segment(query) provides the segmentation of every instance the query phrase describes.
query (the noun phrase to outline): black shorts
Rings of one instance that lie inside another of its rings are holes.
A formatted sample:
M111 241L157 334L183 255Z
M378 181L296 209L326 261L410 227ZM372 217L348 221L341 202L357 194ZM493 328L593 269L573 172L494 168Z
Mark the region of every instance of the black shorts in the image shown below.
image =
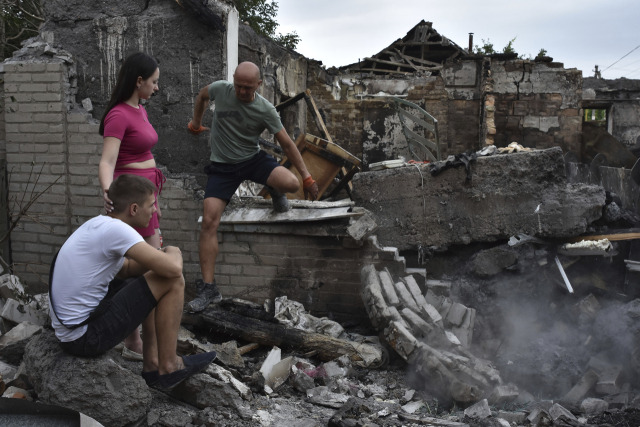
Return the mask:
M242 182L246 180L250 180L265 185L272 171L279 165L276 159L262 150L260 150L257 154L250 159L239 163L233 164L214 162L205 167L205 172L209 175L205 194L205 198L214 197L228 202Z
M157 302L150 289L144 276L122 280L123 279L114 279L110 284L109 291L96 310L101 310L99 314L87 324L87 330L83 336L73 341L60 343L63 349L72 355L90 357L100 355L111 349L135 330L156 306Z

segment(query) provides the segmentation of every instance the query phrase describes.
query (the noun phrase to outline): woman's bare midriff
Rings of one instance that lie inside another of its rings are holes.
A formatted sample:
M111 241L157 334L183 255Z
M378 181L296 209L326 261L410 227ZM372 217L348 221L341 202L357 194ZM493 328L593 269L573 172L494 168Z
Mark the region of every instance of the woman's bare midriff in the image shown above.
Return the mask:
M142 162L136 162L123 165L120 165L116 168L121 169L131 168L134 169L142 169L155 168L156 164L154 159L150 159Z

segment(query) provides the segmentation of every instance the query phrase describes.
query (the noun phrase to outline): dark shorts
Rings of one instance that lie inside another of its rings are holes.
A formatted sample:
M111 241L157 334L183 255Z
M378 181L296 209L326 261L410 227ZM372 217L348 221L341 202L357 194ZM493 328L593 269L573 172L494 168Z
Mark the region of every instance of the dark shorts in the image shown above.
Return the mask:
M208 176L208 180L204 198L214 197L228 202L242 182L246 180L250 180L265 185L271 173L279 164L275 158L261 150L257 154L250 159L236 164L232 164L213 162L204 168Z
M102 313L88 323L87 330L83 336L71 342L60 342L61 346L66 352L78 356L90 357L99 355L109 350L119 343L138 327L158 304L143 275L136 278L124 279L114 279L110 284L109 292L98 308Z

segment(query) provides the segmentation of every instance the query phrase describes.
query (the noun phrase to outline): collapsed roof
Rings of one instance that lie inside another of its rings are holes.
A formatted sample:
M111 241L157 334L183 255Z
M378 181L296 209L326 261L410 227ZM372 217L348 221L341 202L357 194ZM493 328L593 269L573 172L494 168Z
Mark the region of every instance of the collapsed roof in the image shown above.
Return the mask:
M378 75L395 74L438 73L444 63L461 55L467 54L465 50L449 39L441 35L433 28L432 23L422 20L407 33L405 37L396 41L372 57L366 57L363 61L343 67L343 70L366 72Z

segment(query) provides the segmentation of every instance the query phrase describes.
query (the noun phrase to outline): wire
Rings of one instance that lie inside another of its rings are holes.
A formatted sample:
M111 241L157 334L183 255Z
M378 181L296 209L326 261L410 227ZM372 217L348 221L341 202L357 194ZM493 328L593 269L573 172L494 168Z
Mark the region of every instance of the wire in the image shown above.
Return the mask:
M612 64L600 71L603 72L610 68L614 65L621 61L623 59L634 51L640 48L640 45L638 45L626 54Z

